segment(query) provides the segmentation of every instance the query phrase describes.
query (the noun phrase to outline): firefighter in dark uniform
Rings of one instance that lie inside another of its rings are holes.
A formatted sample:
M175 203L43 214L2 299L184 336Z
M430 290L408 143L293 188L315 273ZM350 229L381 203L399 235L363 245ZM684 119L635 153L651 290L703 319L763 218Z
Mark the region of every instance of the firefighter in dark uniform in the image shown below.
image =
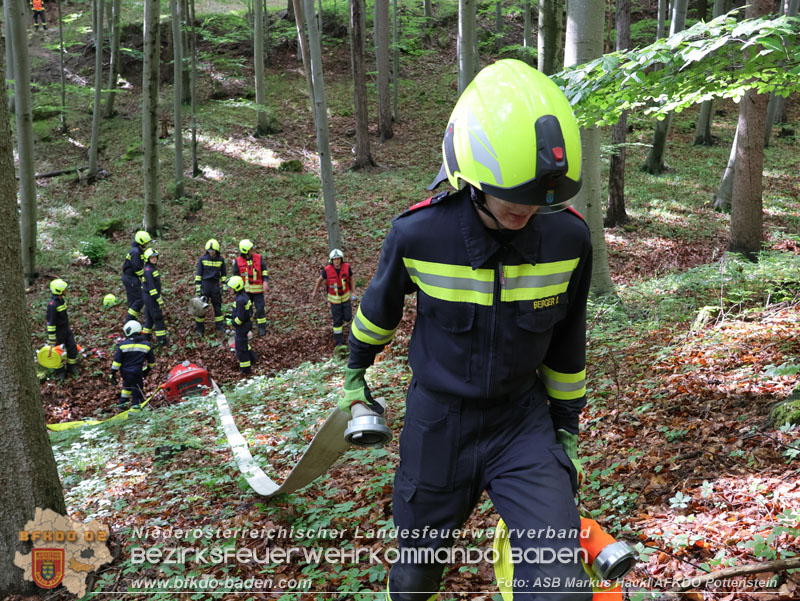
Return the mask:
M195 279L195 291L197 296L205 296L212 305L215 319L215 326L217 330L224 331L224 317L222 309L222 298L220 285L225 283L227 279L225 262L220 255L220 245L216 239L209 239L205 245L206 253L198 260ZM205 332L205 317L195 317L196 322L195 327L197 332L201 337Z
M143 330L144 335L149 338L150 334L154 333L159 345L163 347L168 344L167 334L163 314L164 301L161 292L162 288L160 275L157 266L159 253L153 248L149 248L144 252L145 262L143 284L143 294L145 313L145 322Z
M258 329L258 336L264 336L266 332L265 296L268 292L268 285L269 275L261 254L253 253L254 243L248 239L242 239L239 244L240 255L235 259L233 267L233 274L242 277L244 284L244 290L249 296L255 312L255 319Z
M114 384L120 372L122 376L122 386L121 395L117 405L121 408L125 408L129 401L134 409L139 408L144 398L144 378L155 365L155 357L150 343L142 333L142 326L138 321L130 320L122 327L125 338L118 343L114 355L109 380Z
M122 282L126 292L128 309L124 322L138 319L143 305L142 288L142 280L144 273L144 263L143 254L151 240L151 236L144 230L135 233L133 244L125 259L122 269Z
M234 293L234 306L229 318L235 332L235 349L239 364L240 374L250 375L252 365L256 363L257 357L250 347L248 336L252 326L251 318L252 308L252 302L249 295L244 289L244 280L239 276L232 276L227 281L227 285Z
M329 256L329 264L324 267L321 275L316 282L311 296L315 298L319 289L324 285L327 289L327 299L329 303L333 322L333 332L335 343L337 347L345 345L343 330L344 324L350 322L352 318L351 300L355 294L355 287L351 268L349 263L343 261L343 252L339 249L333 249Z
M392 339L402 316L405 294L416 294L417 314L408 357L413 376L409 386L393 496L394 523L399 532L400 559L390 570L388 589L392 601L436 599L444 564L425 560L425 552L451 546L451 533L466 521L484 489L509 529L511 546L525 559L514 565L514 592L526 599L585 601L591 598L591 588L580 563L579 516L574 500L578 482L577 434L579 413L585 404L585 320L592 259L589 229L580 216L570 210L562 211L580 188L581 153L579 129L564 93L544 75L520 61L506 59L484 68L464 91L454 109L443 139L443 167L431 189L446 179L457 189L415 205L395 220L385 240L375 276L362 297L349 337L350 353L340 408L345 410L370 398L364 374L376 355ZM543 540L542 531L556 534Z
M58 380L64 380L67 372L77 377L78 373L77 365L78 357L78 348L70 326L67 312L66 291L68 283L58 277L50 282L51 298L48 304L46 315L48 339L48 344L52 347L63 343L66 353L66 368L62 362L62 367L55 369L55 375Z

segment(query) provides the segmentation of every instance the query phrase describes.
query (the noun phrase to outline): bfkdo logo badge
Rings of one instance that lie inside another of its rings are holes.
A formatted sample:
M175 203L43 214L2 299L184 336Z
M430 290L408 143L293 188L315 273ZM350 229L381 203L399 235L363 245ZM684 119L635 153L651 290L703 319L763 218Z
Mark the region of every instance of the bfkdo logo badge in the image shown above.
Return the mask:
M32 551L32 576L35 584L40 587L47 589L54 588L62 582L65 574L65 549L47 548L34 548Z

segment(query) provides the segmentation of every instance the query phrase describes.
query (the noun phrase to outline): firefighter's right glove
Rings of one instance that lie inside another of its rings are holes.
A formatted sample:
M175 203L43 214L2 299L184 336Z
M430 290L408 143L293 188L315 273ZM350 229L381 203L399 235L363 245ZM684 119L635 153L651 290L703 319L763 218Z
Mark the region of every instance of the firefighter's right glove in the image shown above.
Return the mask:
M585 481L586 477L580 461L578 457L578 452L577 448L578 440L578 435L569 432L563 429L558 429L556 432L556 438L563 448L566 454L572 462L577 472L579 486Z
M112 370L108 377L109 382L113 384L115 384L118 376L118 371L114 370Z
M352 405L359 403L364 404L377 414L383 414L383 408L378 402L373 399L365 380L366 368L351 368L347 367L345 370L345 380L343 388L343 393L338 402L338 407L345 412L350 413Z
M197 285L195 289L196 297L200 297L201 295L201 287Z

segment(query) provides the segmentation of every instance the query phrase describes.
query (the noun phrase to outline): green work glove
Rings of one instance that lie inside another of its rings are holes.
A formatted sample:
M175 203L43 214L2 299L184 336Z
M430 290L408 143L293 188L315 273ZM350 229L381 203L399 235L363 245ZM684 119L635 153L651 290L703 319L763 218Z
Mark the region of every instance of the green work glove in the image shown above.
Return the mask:
M196 297L200 297L201 295L201 287L197 285L195 289Z
M365 381L366 368L351 368L347 367L345 370L345 380L343 388L343 393L338 402L338 407L343 411L350 413L352 404L362 403L378 414L383 414L383 408L378 402L374 400Z
M578 478L578 485L581 485L585 478L585 474L578 456L577 443L578 445L578 435L569 432L563 429L558 429L556 432L556 438L563 448L566 454L572 462L577 472Z

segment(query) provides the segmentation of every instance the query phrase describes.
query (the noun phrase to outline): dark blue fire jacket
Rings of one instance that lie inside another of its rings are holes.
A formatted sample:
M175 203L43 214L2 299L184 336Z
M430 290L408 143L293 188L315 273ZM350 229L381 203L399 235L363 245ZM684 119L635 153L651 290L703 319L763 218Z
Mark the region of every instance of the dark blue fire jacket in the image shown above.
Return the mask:
M526 391L540 378L546 386L554 427L578 432L578 415L586 401L585 366L586 302L590 286L592 251L588 225L573 211L536 215L505 246L481 223L467 187L458 192L441 194L419 204L394 219L383 246L378 268L363 296L349 338L351 369L371 366L377 353L392 340L403 313L404 296L415 292L417 296L417 316L409 351L409 362L418 384L429 390L490 404L501 404Z

